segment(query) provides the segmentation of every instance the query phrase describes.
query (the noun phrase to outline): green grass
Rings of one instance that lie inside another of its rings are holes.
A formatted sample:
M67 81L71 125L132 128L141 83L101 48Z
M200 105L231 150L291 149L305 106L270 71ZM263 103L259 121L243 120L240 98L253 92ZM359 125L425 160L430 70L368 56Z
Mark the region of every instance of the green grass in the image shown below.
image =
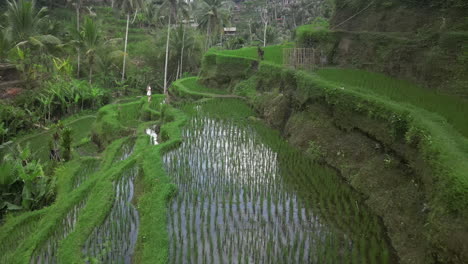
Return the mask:
M52 136L56 129L51 129L46 131L25 136L14 141L17 145L18 144L24 149L28 144L35 157L39 159L44 162L48 161L49 157L49 153L48 144L51 139L52 141ZM92 125L96 118L95 116L89 115L85 116L73 117L63 121L64 125L70 127L72 130L73 145L79 142L84 138L90 135Z
M309 24L303 25L296 28L295 34L297 44L302 47L317 47L321 43L326 42L332 39L331 36L328 22L324 20L319 19Z
M431 112L434 112L442 116L457 130L466 137L468 137L468 101L448 95L420 87L410 82L400 80L389 77L382 74L353 69L345 69L328 68L318 70L317 74L324 79L337 84L346 89L355 89L364 93L369 93L388 98L399 103L407 103Z
M198 78L194 77L190 78L186 78L181 81L181 85L182 84L190 90L195 92L202 93L221 94L229 94L229 92L225 90L210 88L203 85L198 82Z
M228 95L230 91L219 89L213 88L209 88L200 83L198 77L191 77L182 79L173 82L170 88L170 92L181 98L185 97L194 98L214 97Z
M283 49L293 47L293 44L285 44L281 45L277 45L264 47L261 48L264 50L264 59L265 61L277 64L283 64ZM216 53L220 53L222 54L235 56L248 58L253 59L258 59L257 47L246 47L241 49L233 50L228 50L216 51Z

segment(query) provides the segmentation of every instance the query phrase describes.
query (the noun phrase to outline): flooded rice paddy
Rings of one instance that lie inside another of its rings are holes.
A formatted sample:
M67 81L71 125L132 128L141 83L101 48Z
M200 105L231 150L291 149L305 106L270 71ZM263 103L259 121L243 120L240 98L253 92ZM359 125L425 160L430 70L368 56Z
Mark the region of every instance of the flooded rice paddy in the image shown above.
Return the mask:
M114 184L116 196L112 209L104 222L100 226L96 227L92 233L88 238L83 249L83 253L86 257L86 263L131 263L131 259L135 248L138 231L139 217L138 212L131 202L134 195L134 181L138 173L138 168L133 168L124 172L122 176Z
M53 264L57 263L57 257L59 242L67 237L75 228L78 216L81 210L86 204L87 199L80 202L73 207L62 220L54 230L52 234L40 248L35 251L31 259L30 264L40 264L44 263Z
M165 166L168 173L178 187L178 194L171 202L168 216L169 250L170 263L396 263L393 252L388 243L385 231L379 220L362 203L362 198L330 170L317 165L284 143L279 143L276 151L262 142L262 137L251 126L240 126L230 121L213 119L206 117L197 117L192 119L183 131L183 142L180 147L164 155Z
M120 151L118 152L113 161L113 163L114 163L125 160L133 154L135 145L136 137L131 137L125 140L125 141L121 147Z
M97 171L98 171L100 165L99 160L95 159L84 161L82 166L75 174L73 180L73 188L75 189L77 188L87 180L90 176L91 175Z

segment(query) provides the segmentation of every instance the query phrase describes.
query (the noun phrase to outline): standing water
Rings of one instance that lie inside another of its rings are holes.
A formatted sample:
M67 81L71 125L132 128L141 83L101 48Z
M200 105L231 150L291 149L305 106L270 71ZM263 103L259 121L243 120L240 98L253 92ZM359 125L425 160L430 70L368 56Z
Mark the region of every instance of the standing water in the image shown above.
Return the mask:
M200 117L191 120L183 133L183 145L164 156L166 170L180 190L171 203L168 218L168 231L170 238L170 263L392 263L396 262L391 248L387 242L385 231L380 222L361 202L361 198L334 173L313 163L300 153L283 143L279 153L262 143L262 139L252 127L236 126L233 122Z
M131 263L131 259L135 248L138 231L139 216L137 210L131 203L134 193L134 181L138 171L135 167L123 173L122 177L114 184L116 192L116 199L110 213L102 225L96 228L88 238L82 251L86 257L86 263L95 263L97 260L100 263Z

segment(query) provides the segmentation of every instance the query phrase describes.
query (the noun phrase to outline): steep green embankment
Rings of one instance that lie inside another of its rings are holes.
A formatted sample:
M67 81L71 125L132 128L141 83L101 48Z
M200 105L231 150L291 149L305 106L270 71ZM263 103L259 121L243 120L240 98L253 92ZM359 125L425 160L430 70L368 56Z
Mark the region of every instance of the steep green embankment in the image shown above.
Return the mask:
M317 48L325 52L329 63L345 67L350 67L379 72L420 83L432 90L439 90L446 93L468 98L468 92L466 88L468 84L468 47L468 5L466 1L458 0L451 1L433 0L425 1L403 0L376 0L372 1L354 0L335 0L336 10L328 28L318 29L310 25L301 26L297 29L296 34L300 46Z
M316 153L318 158L338 169L353 186L368 196L368 203L383 219L388 228L393 245L398 252L402 263L462 263L468 256L468 248L464 243L468 235L466 220L468 216L468 162L468 141L439 114L410 104L403 104L379 93L370 93L350 85L343 86L326 80L319 76L302 71L291 70L270 62L262 62L218 51L205 54L201 76L202 82L211 87L228 89L248 97L253 106L262 114L268 123L277 128L294 144Z

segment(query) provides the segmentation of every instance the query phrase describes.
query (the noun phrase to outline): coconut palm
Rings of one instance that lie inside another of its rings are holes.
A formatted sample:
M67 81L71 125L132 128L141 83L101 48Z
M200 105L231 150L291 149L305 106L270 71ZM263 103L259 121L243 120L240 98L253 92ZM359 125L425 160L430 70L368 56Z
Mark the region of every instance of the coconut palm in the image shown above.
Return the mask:
M168 91L167 87L168 83L167 77L168 73L169 47L170 39L171 25L171 21L177 19L179 12L183 13L183 17L188 17L188 7L187 3L183 0L164 0L164 1L160 8L159 12L163 12L165 11L168 13L167 18L168 23L167 26L166 49L165 58L164 85L164 94L167 95Z
M124 81L125 75L126 64L127 52L128 34L130 21L130 15L143 7L143 3L144 4L142 0L116 0L114 6L117 6L122 12L126 14L127 18L126 30L124 48L123 66L122 71L122 81Z
M19 1L9 1L7 4L7 11L5 16L8 26L6 30L7 39L11 40L11 46L15 47L18 55L19 63L23 65L19 67L26 73L26 78L36 78L35 72L32 61L38 61L45 60L38 64L47 65L50 60L46 52L49 47L59 47L61 43L59 39L52 35L41 32L41 29L45 22L45 15L46 9L42 8L38 10L35 7L35 1L17 0ZM36 52L34 56L29 55L29 51ZM30 60L27 62L24 60Z
M76 32L79 33L81 27L80 24L80 11L82 6L83 0L74 0L76 1L72 4L75 6L76 14ZM81 58L81 49L79 45L77 47L77 77L78 79L80 74Z
M200 51L200 46L194 37L193 30L188 30L181 24L174 32L172 39L171 37L170 46L176 51L169 56L177 61L177 70L176 77L180 78L182 75L185 63L187 69L196 62L194 61L198 58Z
M42 24L45 23L45 14L47 9L43 7L39 11L35 7L35 1L18 0L17 2L9 0L6 15L8 26L8 33L10 34L14 44L21 45L29 44L43 48L46 44L57 45L61 43L59 39L54 36L41 34L40 29Z
M206 31L207 39L206 45L206 49L210 48L211 42L211 38L213 34L216 35L220 33L222 29L224 24L228 24L229 20L229 16L228 3L223 0L203 0L200 4L200 10L198 13L198 21L200 29Z
M183 23L179 24L183 27L182 36L182 45L180 51L180 59L179 64L180 70L178 70L179 73L177 77L180 78L182 77L183 69L184 56L184 52L186 47L186 24L190 23L191 16L192 12L192 6L193 5L189 4L186 6L188 7L185 12L182 13L182 18L186 18L186 22L188 23Z
M22 41L26 41L30 38L34 36L39 35L39 29L42 23L44 23L45 14L47 9L44 7L37 11L35 7L35 1L17 0L19 1L8 1L8 5L6 15L7 21L10 28L10 32L13 38L17 43Z
M95 63L96 57L96 53L99 48L101 44L101 40L100 35L97 24L90 18L86 16L81 33L86 56L88 60L89 72L89 83L93 82L92 81L93 68Z

